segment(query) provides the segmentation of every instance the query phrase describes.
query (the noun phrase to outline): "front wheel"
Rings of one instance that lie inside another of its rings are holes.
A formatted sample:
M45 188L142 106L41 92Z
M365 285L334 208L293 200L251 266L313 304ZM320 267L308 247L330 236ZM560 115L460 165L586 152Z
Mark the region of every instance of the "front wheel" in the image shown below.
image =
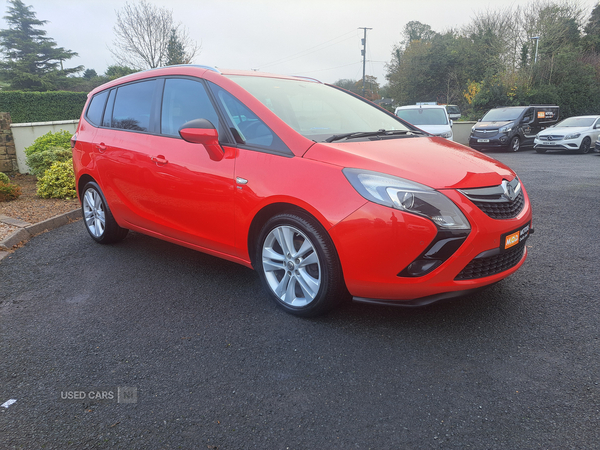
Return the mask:
M259 235L256 258L256 267L264 287L274 301L288 313L305 317L317 316L326 312L343 300L346 292L340 262L333 244L327 233L317 221L310 216L293 213L282 213L271 218L263 227Z
M579 153L586 154L590 151L591 147L591 141L590 137L585 137L582 142L579 148Z
M84 187L82 197L82 212L86 228L91 237L97 242L103 244L107 244L121 241L127 235L128 230L119 226L115 220L108 206L100 188L95 182L88 182Z
M520 145L520 140L518 136L514 136L511 140L510 146L509 148L512 152L516 152L519 151Z

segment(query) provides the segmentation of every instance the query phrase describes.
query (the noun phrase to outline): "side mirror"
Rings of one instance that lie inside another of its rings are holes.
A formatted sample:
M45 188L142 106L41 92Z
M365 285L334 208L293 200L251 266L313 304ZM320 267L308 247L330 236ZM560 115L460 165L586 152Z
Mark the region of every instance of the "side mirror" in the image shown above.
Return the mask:
M179 131L180 136L186 141L191 143L202 144L206 149L211 160L218 161L222 160L224 156L224 152L218 141L218 133L213 124L209 121L205 119L195 119L184 124Z
M450 127L453 127L453 121L451 120L449 120Z
M477 122L481 122L482 119L481 118L477 120Z

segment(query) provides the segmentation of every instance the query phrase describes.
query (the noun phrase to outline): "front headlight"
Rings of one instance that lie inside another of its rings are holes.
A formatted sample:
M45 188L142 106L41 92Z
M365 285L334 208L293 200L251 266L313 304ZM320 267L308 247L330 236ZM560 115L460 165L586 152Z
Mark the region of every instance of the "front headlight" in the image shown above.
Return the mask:
M565 135L565 140L572 139L576 139L580 137L581 135L581 133L573 133L566 136Z
M514 124L512 123L510 124L500 128L499 131L499 133L509 133L511 131Z
M456 229L469 230L471 225L458 207L447 197L441 193L427 186L404 179L376 172L350 168L346 168L342 170L348 180L361 196L372 202L406 212L423 216L429 218L441 229L458 230Z

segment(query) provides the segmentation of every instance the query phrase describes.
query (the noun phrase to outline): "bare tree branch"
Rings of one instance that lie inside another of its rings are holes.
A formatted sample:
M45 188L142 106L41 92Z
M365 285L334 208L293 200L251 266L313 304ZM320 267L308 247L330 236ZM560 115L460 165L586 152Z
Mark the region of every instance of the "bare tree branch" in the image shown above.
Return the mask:
M190 39L184 27L179 23L174 23L172 11L165 8L160 8L151 4L146 0L139 0L138 4L127 2L121 11L116 11L117 21L113 27L116 37L110 50L119 65L127 66L140 70L159 67L167 64L169 43L174 32L175 37L182 47L186 62L189 63L199 51L198 45Z

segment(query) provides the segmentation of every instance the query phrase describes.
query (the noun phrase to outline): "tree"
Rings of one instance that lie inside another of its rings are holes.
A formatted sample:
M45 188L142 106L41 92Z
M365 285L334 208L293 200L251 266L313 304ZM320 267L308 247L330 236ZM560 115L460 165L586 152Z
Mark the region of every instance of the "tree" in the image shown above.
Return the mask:
M87 79L91 79L98 76L96 71L93 69L86 69L83 75L83 78Z
M116 36L111 52L117 61L119 65L131 67L140 70L158 67L172 63L190 63L199 50L197 45L191 41L182 25L174 22L171 10L150 5L146 0L141 0L137 3L126 3L122 10L116 12L117 22L113 29Z
M111 80L119 78L136 72L136 70L132 68L125 66L116 65L112 65L107 67L104 76L109 80Z
M56 80L81 71L83 66L67 69L63 68L63 62L78 55L74 52L57 46L55 41L46 36L46 31L38 29L48 21L36 19L36 15L31 6L27 6L20 0L9 0L8 14L4 16L10 28L0 31L0 48L4 55L3 60L0 64L0 75L5 81L9 82L12 89L35 90L42 91L55 89Z
M584 40L584 44L587 49L595 52L600 54L600 2L593 9L587 24L584 29L585 35Z
M350 79L339 79L332 84L352 92L357 93L361 92L356 88L358 81ZM362 81L360 81L361 85L361 89L362 87Z

